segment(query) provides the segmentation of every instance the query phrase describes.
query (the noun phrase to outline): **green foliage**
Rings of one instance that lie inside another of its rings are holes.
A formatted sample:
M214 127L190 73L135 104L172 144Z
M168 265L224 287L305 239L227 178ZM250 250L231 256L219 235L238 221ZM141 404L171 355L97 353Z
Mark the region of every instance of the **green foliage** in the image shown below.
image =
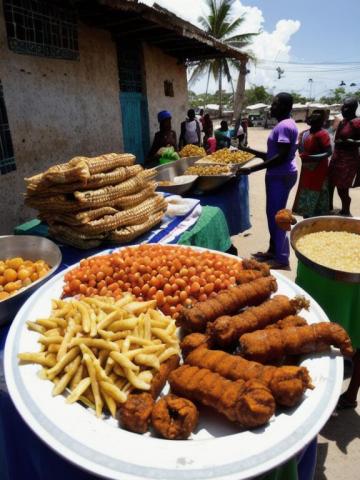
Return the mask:
M270 104L272 100L273 95L268 91L266 90L264 86L252 86L252 87L246 90L245 89L244 107L255 104L260 103Z
M336 89L330 90L330 92L328 96L324 96L320 98L320 102L328 104L342 103L345 98L351 94L346 93L346 92L345 88L341 87L337 87Z
M296 92L292 92L294 91L290 92L293 97L294 103L297 103L304 104L309 101L310 101L310 99Z
M206 32L216 38L230 45L240 49L250 44L254 36L259 33L236 34L236 32L243 23L245 19L244 15L234 19L231 11L235 0L204 0L207 6L209 11L208 15L199 17L199 21ZM194 82L204 75L211 76L219 83L219 90L222 91L222 79L224 74L228 82L232 84L232 80L230 68L234 67L239 70L239 62L232 59L220 58L199 61L192 71L190 78L190 83ZM223 100L221 95L219 95L219 102L213 102L220 104L220 114L222 108ZM213 103L208 101L205 103Z

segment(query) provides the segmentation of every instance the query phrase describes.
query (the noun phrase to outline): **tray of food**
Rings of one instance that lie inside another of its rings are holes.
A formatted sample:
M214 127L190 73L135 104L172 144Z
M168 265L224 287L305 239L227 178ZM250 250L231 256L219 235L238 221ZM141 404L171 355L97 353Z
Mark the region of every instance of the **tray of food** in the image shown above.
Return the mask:
M206 152L204 148L191 144L187 144L189 145L186 145L180 150L179 155L181 158L188 157L192 157L196 156L200 157L204 157L206 156Z
M187 169L185 173L190 174L197 175L198 179L195 185L196 190L204 192L214 190L222 186L228 182L235 174L231 165L220 165L216 164L212 165L208 164L195 164Z
M239 480L262 474L292 457L316 436L333 411L342 387L343 363L338 347L344 356L353 354L348 336L341 327L329 322L321 308L300 288L285 277L256 262L201 248L150 244L107 251L98 256L86 259L55 276L25 303L13 322L7 338L4 357L6 383L12 400L25 421L39 437L59 454L80 467L104 478L117 479L210 479Z
M243 151L230 149L228 148L225 148L218 150L212 154L199 159L196 163L199 164L209 164L230 165L234 165L243 166L251 160L255 158L255 155Z

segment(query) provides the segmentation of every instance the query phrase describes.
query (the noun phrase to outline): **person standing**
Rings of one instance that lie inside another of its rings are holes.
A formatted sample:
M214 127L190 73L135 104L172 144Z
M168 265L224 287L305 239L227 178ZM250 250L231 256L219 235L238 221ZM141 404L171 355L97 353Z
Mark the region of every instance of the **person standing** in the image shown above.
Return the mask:
M286 232L282 230L276 225L275 216L278 211L286 207L290 191L295 186L297 178L297 170L295 158L297 147L298 130L296 124L290 117L293 104L293 97L287 93L280 93L274 97L271 107L271 116L277 119L278 123L271 132L268 138L266 153L245 147L241 149L253 154L262 159L264 163L249 167L239 168L239 174L249 174L263 169L267 170L265 178L266 194L266 211L270 240L269 249L265 252L259 252L253 256L262 261L267 261L272 268L285 269L289 267L289 257L290 253L289 242Z
M200 146L201 138L200 126L199 123L195 117L195 113L194 109L189 109L187 113L187 119L181 123L181 131L179 141L179 149L188 144L192 144L195 145Z
M220 128L215 130L215 135L217 147L216 146L217 150L224 148L228 148L230 146L231 142L230 130L229 130L227 121L222 120L224 121L221 121Z
M349 98L344 101L342 108L343 119L339 124L335 134L334 151L329 168L330 194L330 209L333 210L333 197L336 186L342 205L340 215L351 216L350 209L351 199L349 193L350 188L356 186L360 186L360 157L359 153L360 141L360 118L356 118L356 111L358 107L358 101L354 98Z
M177 139L176 132L172 130L171 119L172 117L170 111L163 110L158 113L159 131L155 133L152 145L148 154L147 160L145 162L145 166L148 167L156 166L159 156L158 152L160 148L165 147L173 147L176 152L177 150Z
M324 110L314 110L308 119L309 129L301 133L299 137L299 144L298 148L302 162L301 174L293 208L293 212L306 218L321 215L327 215L329 211L328 167L329 161L329 157L332 153L330 135L323 127L326 114Z

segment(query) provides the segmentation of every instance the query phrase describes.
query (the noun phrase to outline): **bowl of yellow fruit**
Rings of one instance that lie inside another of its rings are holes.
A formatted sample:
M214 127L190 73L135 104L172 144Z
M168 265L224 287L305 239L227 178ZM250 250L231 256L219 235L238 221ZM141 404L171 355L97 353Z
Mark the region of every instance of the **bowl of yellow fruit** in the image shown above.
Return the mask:
M34 236L21 236L11 235L9 236L0 237L0 325L11 322L17 311L28 296L42 284L56 271L60 264L62 258L60 250L55 243L45 238Z

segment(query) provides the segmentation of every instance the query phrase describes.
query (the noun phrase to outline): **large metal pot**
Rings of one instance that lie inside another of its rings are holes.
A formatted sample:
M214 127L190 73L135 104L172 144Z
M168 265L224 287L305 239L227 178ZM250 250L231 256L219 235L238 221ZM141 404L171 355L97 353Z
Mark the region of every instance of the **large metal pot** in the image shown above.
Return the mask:
M360 218L350 218L339 216L322 216L305 219L294 226L291 231L290 238L291 244L298 259L306 265L319 273L319 274L337 281L351 283L360 283L360 273L352 273L336 270L319 264L308 258L298 251L296 244L299 238L307 234L322 231L343 231L353 233L360 234Z
M21 257L25 260L43 260L52 267L46 275L8 298L4 300L0 301L0 326L12 321L13 317L24 302L38 287L48 280L51 275L53 275L61 263L62 257L59 247L53 242L46 238L35 236L12 235L8 236L0 237L0 260L16 257Z

